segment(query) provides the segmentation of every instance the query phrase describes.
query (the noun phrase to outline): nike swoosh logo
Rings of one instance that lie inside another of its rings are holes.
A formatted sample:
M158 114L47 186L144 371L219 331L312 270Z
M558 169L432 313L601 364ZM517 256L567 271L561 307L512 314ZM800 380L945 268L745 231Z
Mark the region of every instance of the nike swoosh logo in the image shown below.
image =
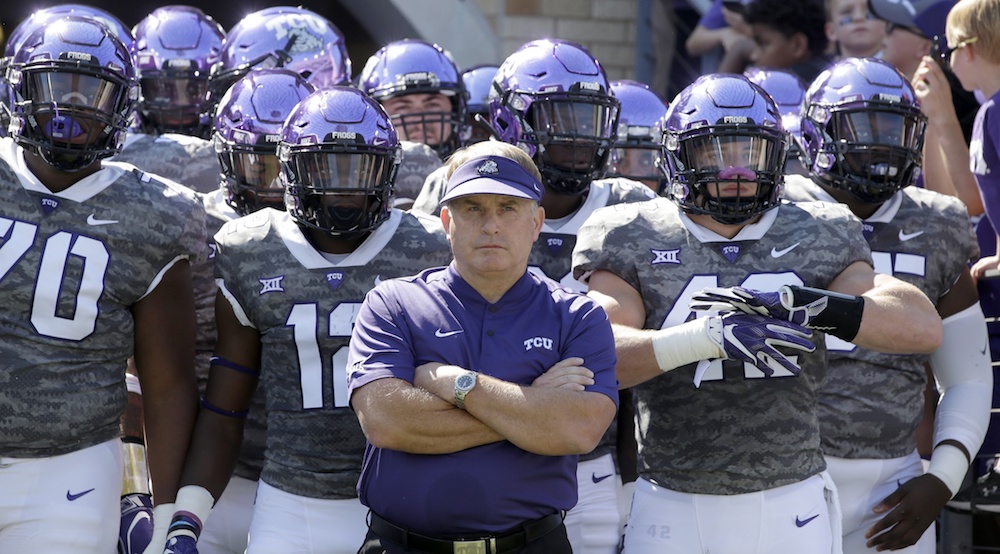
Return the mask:
M440 329L435 330L435 336L439 338L444 338L456 335L464 332L464 330L443 331Z
M817 514L815 515L810 517L804 520L800 520L797 515L795 521L796 526L800 528L806 525L810 522L820 516Z
M987 340L980 352L982 354L980 355L985 355L987 352L989 345L989 340Z
M610 474L598 477L596 473L592 473L592 480L594 484L599 483L604 480L610 477L615 474Z
M90 489L76 494L74 494L67 490L66 497L67 501L74 501L87 494L95 490L94 487Z
M907 234L903 230L899 230L898 239L905 242L912 239L924 234L924 231L919 231L912 233Z
M375 286L378 286L382 281L381 277L380 275L376 275L374 282Z
M88 216L86 221L88 225L95 226L106 225L118 223L118 220L100 220L95 218L94 213Z
M800 243L796 243L792 245L783 249L779 250L775 247L771 249L771 256L774 258L780 258L800 245Z

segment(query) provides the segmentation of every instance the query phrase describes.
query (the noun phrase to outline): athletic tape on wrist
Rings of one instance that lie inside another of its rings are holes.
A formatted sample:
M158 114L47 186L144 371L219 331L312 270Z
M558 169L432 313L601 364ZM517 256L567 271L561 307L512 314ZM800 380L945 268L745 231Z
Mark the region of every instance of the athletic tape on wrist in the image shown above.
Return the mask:
M855 338L860 328L864 306L864 297L848 295L826 290L797 286L787 286L792 293L794 307L805 306L815 301L824 298L828 299L826 308L812 319L807 326L812 329L821 331L850 342Z
M714 316L701 318L654 332L651 341L658 367L661 371L666 372L691 363L706 359L724 358L725 354L721 347L711 336L713 320L717 323L720 318Z
M162 554L166 541L167 531L174 512L175 503L166 503L157 505L153 509L153 533L148 547L144 550L143 554Z
M927 473L931 474L939 478L947 487L953 496L958 492L971 463L963 451L954 445L942 444L934 448Z
M195 485L186 485L178 490L174 506L174 510L167 534L167 540L173 537L185 535L197 541L215 501L211 494L203 487Z

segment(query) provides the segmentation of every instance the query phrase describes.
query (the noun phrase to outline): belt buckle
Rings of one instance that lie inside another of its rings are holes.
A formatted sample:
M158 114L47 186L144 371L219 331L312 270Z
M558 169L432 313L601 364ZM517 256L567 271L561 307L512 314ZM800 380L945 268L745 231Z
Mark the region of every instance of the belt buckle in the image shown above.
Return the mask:
M495 554L497 551L496 537L492 537L477 540L459 541L453 541L453 554Z

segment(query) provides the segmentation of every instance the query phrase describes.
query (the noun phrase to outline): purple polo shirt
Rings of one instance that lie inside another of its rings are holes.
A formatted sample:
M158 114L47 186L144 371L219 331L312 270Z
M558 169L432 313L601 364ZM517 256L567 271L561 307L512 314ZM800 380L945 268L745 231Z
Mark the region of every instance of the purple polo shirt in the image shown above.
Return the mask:
M1000 114L998 114L996 105L1000 95L998 91L980 107L975 119L970 144L970 168L976 179L985 210L991 222L1000 222Z
M530 385L534 379L565 358L577 356L595 373L595 384L586 390L605 394L617 404L618 392L614 338L604 309L585 296L563 289L555 282L528 272L495 304L490 304L459 276L453 265L446 268L432 268L412 277L385 281L368 293L355 322L348 361L350 392L380 378L395 377L412 383L415 367L431 361L461 366L514 383ZM577 503L576 456L547 456L530 453L505 440L446 455L411 454L367 445L358 491L362 503L384 518L421 534L444 535L506 530L521 522L571 508Z

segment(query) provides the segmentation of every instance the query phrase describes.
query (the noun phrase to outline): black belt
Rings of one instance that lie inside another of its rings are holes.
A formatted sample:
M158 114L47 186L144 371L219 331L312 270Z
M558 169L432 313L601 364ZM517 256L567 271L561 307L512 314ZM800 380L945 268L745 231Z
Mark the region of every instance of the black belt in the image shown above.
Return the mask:
M563 513L557 513L524 523L513 530L496 535L486 535L473 538L441 539L415 533L392 523L370 511L370 530L381 537L408 548L432 554L499 554L519 550L528 543L558 528L563 522Z

